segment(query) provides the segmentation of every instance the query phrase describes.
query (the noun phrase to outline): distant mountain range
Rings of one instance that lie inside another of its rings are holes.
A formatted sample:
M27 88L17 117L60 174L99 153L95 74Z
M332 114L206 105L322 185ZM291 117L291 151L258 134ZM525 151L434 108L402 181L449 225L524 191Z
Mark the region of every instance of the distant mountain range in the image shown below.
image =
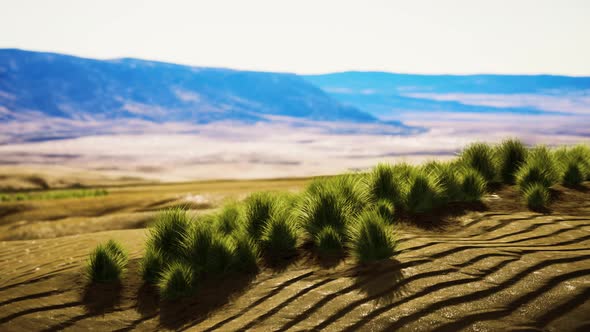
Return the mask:
M421 128L407 126L400 122L401 115L423 112L448 112L540 114L565 113L590 114L590 77L495 75L416 75L375 72L346 72L333 74L300 76L294 74L244 71L216 68L205 68L134 59L96 60L58 54L0 48L0 142L21 141L99 134L116 126L118 133L130 132L128 123L154 124L179 123L197 125L222 121L244 124L291 120L298 126L317 125L324 130L346 133L362 132L365 127L378 134L410 134L425 131ZM329 123L347 123L348 127L332 127ZM142 127L136 127L133 132L142 132Z
M304 76L309 82L321 88L339 101L347 105L359 108L376 116L390 116L410 112L510 113L515 114L543 114L576 112L590 114L590 77L576 77L545 75L422 75L375 72L344 72L331 74Z
M344 106L316 87L296 75L193 67L157 62L132 59L123 59L103 61L56 54L24 51L15 49L2 49L0 53L0 105L5 109L0 114L1 119L15 119L19 114L35 111L47 116L74 119L114 119L133 118L157 122L184 121L195 123L205 123L222 120L232 120L244 122L264 121L268 115L282 116L321 121L377 122L376 118L353 107Z

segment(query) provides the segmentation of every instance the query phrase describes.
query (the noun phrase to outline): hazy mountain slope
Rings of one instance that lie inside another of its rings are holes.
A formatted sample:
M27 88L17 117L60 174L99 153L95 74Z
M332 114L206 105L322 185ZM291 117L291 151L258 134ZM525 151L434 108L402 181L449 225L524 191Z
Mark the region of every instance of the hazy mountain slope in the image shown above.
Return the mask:
M556 112L567 113L590 113L590 77L575 77L544 75L419 75L376 72L344 72L331 74L304 76L308 81L320 87L344 104L360 108L377 116L392 115L405 112L445 112L543 114Z
M257 121L269 115L277 115L312 120L363 122L376 122L374 117L355 108L343 106L319 89L294 74L251 72L223 69L190 67L172 64L132 59L103 61L56 54L33 52L11 49L0 50L0 119L14 119L31 112L39 112L33 114L72 119L112 120L133 118L157 122L184 121L203 123L220 120Z

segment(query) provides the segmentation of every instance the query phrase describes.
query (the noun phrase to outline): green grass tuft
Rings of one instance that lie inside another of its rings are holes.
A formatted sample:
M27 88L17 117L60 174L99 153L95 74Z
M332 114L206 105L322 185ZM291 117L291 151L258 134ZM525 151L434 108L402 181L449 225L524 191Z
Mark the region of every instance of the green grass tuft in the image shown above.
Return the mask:
M246 203L245 209L244 224L249 235L253 238L257 240L261 237L263 229L270 219L274 208L277 203L277 199L270 193L266 192L258 192L250 195L246 200L245 205Z
M349 232L351 253L357 260L362 263L386 259L392 256L395 250L395 244L391 232L386 223L377 211L373 210L367 210L354 222L350 224Z
M297 240L297 231L295 227L295 222L290 217L289 212L286 208L286 206L276 206L269 221L265 224L260 241L262 248L267 255L276 257L295 252Z
M221 211L215 216L215 229L219 232L225 235L230 235L235 232L239 231L244 225L244 221L240 205L236 202L232 202L222 207Z
M375 205L375 210L379 213L381 217L389 223L393 223L395 218L395 209L394 205L390 201L384 200L379 200Z
M167 268L163 271L157 286L162 297L166 299L175 299L181 297L190 295L193 293L195 286L195 273L190 265L180 261L176 261L169 264Z
M400 170L389 164L381 163L374 167L371 173L366 178L369 197L375 202L382 200L388 200L394 203L398 202L401 196L400 182L397 181L398 177L396 171Z
M86 277L91 282L110 282L120 280L120 279L125 271L128 260L127 255L120 244L113 240L109 240L106 244L101 244L96 247L89 257L86 269Z
M516 182L522 192L533 184L538 183L547 188L555 184L559 181L559 174L555 160L549 150L543 146L537 146L529 152L528 156L525 162L516 174Z
M484 178L480 173L472 169L468 169L464 171L461 177L461 185L462 201L469 202L476 202L481 200L486 191L487 184Z
M443 163L433 162L429 162L423 169L426 173L434 177L439 183L441 190L441 198L443 202L455 202L463 200L463 195L461 185L461 177L460 175L461 167L453 163L447 162Z
M529 187L525 188L523 192L523 196L525 200L527 205L531 210L536 211L542 211L548 208L550 197L550 193L548 188L539 183L532 183Z
M160 252L166 260L176 259L182 255L183 251L183 240L187 235L192 223L192 222L186 211L180 208L170 208L159 213L154 224L150 227L150 232L147 244L147 248L153 248Z
M408 213L423 213L431 211L441 203L442 195L441 196L442 191L437 179L432 176L430 176L423 171L417 171L409 180L404 191L404 207Z
M165 268L165 264L164 257L158 249L152 247L148 247L143 258L141 262L140 269L142 277L146 282L154 284L157 283L164 268Z
M226 272L230 267L234 260L234 244L231 239L220 233L216 232L208 225L200 223L191 228L184 241L184 258L191 266L195 272L202 273L218 274Z
M305 230L312 239L325 226L330 226L338 232L342 234L344 233L348 221L352 218L353 214L350 207L342 197L339 191L333 186L319 186L312 190L308 190L305 194L298 208L297 212L299 219L299 223Z
M257 243L245 232L240 232L233 235L234 245L234 254L233 261L231 265L233 270L244 272L254 272L258 270L258 263L260 255L260 251Z
M508 184L515 184L515 174L525 161L528 153L527 149L521 141L514 139L508 139L504 141L494 149L494 153L498 166L498 172L502 182Z
M344 252L345 246L344 240L342 235L336 230L330 226L326 226L319 231L314 237L314 243L318 251L322 255L330 256L333 255L340 255Z
M482 175L487 182L494 182L496 175L496 168L493 155L493 151L491 147L484 143L473 143L465 148L460 155L460 161L466 166L474 169Z

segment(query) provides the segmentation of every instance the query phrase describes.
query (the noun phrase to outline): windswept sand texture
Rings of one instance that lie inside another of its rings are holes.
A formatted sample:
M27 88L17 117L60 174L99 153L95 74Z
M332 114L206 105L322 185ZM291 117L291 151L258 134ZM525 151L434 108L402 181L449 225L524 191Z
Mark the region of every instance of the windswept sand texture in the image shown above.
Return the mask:
M487 197L483 206L476 211L441 219L432 230L418 229L410 225L399 225L398 230L398 254L388 261L361 267L348 260L333 266L323 266L304 253L280 269L265 268L255 276L229 276L222 280L205 281L195 296L170 303L159 301L156 291L142 283L138 271L146 233L144 229L108 230L114 224L107 223L90 233L66 236L54 238L0 241L0 331L113 330L122 331L135 330L188 329L198 331L260 330L265 331L310 330L393 330L492 331L515 330L590 331L590 183L579 190L557 188L553 193L557 199L548 215L526 212L513 189L504 188ZM81 274L87 255L95 245L111 238L121 241L130 253L129 270L121 285L86 286ZM303 187L305 180L252 182L217 182L162 186L120 188L121 191L151 192L155 196L173 192L207 195L224 192L238 197L250 189L294 189ZM146 206L131 201L126 212L132 214ZM7 233L16 221L4 215L2 222ZM111 197L124 198L124 193L113 192ZM116 219L119 211L105 213ZM87 202L108 197L86 198Z

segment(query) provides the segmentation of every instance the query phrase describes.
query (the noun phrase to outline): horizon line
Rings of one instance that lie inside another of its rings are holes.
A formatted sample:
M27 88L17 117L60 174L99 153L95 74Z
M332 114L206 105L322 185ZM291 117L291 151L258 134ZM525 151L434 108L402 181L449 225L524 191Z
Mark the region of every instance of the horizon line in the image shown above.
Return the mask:
M61 52L17 47L7 47L1 46L0 51L12 50L24 52L49 54L72 57L80 59L100 61L134 60L196 68L205 69L221 69L225 70L285 74L291 74L299 76L318 76L349 73L379 73L399 75L430 76L511 76L526 76L530 77L541 76L568 77L573 78L590 78L590 74L582 75L567 74L547 72L521 73L501 73L479 72L460 73L438 72L411 72L393 71L373 69L350 69L334 71L306 73L291 71L283 71L263 70L226 66L228 67L218 66L198 65L179 62L173 62L169 60L159 60L140 57L134 57L126 56L102 58Z

